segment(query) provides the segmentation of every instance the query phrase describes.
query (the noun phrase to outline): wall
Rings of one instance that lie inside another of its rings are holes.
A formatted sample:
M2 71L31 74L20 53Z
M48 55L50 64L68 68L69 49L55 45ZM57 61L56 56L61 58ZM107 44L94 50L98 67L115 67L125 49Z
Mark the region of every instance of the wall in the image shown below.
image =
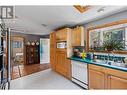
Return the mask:
M11 36L20 36L25 38L25 43L29 41L32 42L32 41L36 42L36 41L40 42L40 38L49 38L49 35L37 35L27 34L15 32L11 32Z
M127 11L125 11L112 15L109 16L101 19L90 22L86 24L84 24L85 30L85 36L84 34L85 38L85 41L87 41L86 37L87 38L86 36L88 35L86 35L87 33L87 29L92 27L96 27L97 26L102 25L113 22L121 20L127 19ZM118 56L123 56L123 54L122 54ZM103 52L102 54L104 54ZM100 53L99 52L99 54L100 54Z
M85 39L86 37L87 29L91 27L95 27L96 26L101 25L112 22L120 20L127 19L127 11L125 11L118 13L104 18L94 21L90 22L86 24L84 24L85 30ZM86 42L86 39L85 40Z
M29 40L29 42L39 42L40 44L40 38L49 38L49 35L37 35L27 34L15 32L11 32L11 36L15 36L14 37L16 36L23 37L26 44ZM11 47L11 50L12 54L11 52L12 59L15 55L15 54L20 52L21 54L19 47L18 50ZM23 64L25 64L24 62ZM11 44L11 46L12 46L12 45Z

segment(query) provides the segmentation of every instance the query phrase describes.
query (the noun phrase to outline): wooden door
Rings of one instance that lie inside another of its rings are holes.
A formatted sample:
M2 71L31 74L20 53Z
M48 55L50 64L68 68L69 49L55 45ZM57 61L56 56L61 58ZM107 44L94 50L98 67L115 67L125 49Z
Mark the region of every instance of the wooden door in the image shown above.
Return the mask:
M55 63L56 49L56 39L55 41L56 37L55 32L54 32L50 34L50 61L51 67L54 71L55 69Z
M89 69L89 89L104 89L105 87L104 83L105 84L104 82L106 81L104 81L105 77L105 74L102 72L91 69Z
M112 76L108 76L108 89L127 89L127 79L125 79L114 76L110 75Z
M56 51L56 71L65 76L66 76L66 52L64 51Z

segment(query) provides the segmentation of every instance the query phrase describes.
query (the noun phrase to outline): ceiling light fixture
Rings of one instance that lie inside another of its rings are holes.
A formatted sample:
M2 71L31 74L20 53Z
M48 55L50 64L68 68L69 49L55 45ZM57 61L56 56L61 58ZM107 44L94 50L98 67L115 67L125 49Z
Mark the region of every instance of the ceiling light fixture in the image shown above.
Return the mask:
M47 27L47 25L45 24L40 24L44 27Z

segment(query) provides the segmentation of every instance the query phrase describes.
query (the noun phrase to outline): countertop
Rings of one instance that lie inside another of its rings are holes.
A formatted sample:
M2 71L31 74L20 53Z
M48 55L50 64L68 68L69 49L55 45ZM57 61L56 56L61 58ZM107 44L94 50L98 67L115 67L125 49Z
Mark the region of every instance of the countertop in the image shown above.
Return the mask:
M68 59L72 60L82 62L89 64L93 64L99 66L105 67L109 68L123 71L127 72L127 68L126 67L122 67L118 66L110 65L102 63L95 62L92 60L88 59L84 59L76 57L72 57Z

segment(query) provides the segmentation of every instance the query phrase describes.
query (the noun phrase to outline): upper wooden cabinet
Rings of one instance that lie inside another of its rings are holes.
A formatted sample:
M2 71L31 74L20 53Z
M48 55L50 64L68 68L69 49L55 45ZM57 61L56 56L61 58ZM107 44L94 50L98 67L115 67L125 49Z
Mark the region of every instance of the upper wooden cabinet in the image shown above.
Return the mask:
M56 41L67 41L67 32L68 28L66 28L56 31Z
M80 26L81 27L77 27L73 29L72 30L72 46L84 46L84 27Z

